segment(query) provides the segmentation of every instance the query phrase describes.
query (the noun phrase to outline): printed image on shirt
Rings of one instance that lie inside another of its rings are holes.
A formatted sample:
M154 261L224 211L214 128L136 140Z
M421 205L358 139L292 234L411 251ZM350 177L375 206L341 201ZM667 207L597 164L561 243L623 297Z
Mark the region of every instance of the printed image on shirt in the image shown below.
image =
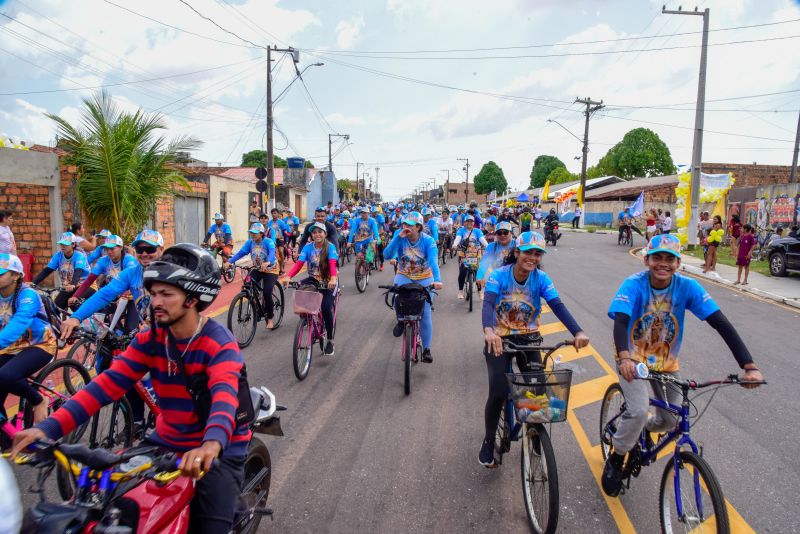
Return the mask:
M26 310L35 310L36 314L29 326L20 336L0 351L0 355L14 354L28 347L36 346L52 354L57 351L57 341L46 317L43 305L38 297L30 288L24 290L19 295L15 295L5 298L0 298L0 332L4 329L13 318L13 308L12 301L15 296L18 298L17 311Z
M530 325L534 324L537 313L537 309L530 300L530 296L519 288L515 288L509 295L503 295L497 304L495 309L497 324L496 329L504 335L525 334L533 331Z
M428 278L433 276L432 271L426 260L425 251L418 247L407 245L403 250L398 261L398 273L402 274L413 280L418 280Z
M358 224L357 230L354 239L357 241L361 241L366 240L372 237L372 231L369 225L361 219Z
M663 298L651 299L648 303L644 314L634 322L631 332L632 349L638 358L645 362L651 370L662 372L670 372L677 369L676 357L672 355L673 340L677 339L680 327L676 318L672 313L671 294L666 294Z

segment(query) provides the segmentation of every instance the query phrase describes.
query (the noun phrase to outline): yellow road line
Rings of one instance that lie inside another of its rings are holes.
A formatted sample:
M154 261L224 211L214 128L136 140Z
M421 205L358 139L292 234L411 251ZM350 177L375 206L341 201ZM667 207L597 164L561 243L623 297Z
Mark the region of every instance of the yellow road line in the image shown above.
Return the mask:
M554 322L552 323L548 323L543 325L539 328L539 332L542 336L555 333L561 332L567 330L565 326L560 322Z
M601 399L609 385L617 381L615 377L606 375L571 386L569 401L570 408L576 409L593 403Z

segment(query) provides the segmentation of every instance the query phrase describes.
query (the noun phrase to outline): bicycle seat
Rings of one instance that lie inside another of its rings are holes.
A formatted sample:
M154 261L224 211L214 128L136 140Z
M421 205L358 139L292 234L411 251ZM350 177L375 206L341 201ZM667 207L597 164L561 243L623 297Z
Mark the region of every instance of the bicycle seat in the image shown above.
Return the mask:
M80 444L61 444L59 449L65 456L94 470L106 470L114 466L125 462L138 455L146 454L147 449L141 449L131 450L118 454L102 448L90 449L85 445Z

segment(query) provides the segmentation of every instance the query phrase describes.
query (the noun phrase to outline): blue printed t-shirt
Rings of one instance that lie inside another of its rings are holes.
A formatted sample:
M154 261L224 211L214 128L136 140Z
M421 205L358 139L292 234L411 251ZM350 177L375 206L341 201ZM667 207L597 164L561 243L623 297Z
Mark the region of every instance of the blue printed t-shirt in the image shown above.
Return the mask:
M87 260L90 265L94 265L99 259L107 254L107 248L99 245L96 249L87 255Z
M386 251L390 259L397 259L397 275L402 275L412 280L418 281L432 279L440 282L440 274L438 266L438 251L437 244L430 235L421 234L415 244L405 237L399 237L399 230L387 247Z
M508 265L495 270L490 275L485 288L486 294L493 293L497 295L495 301L495 331L497 335L502 336L530 334L537 331L536 321L541 312L541 299L548 301L558 298L558 294L549 276L543 271L536 269L528 277L525 283L521 284L516 281L513 274L513 265Z
M480 239L485 236L480 229L474 227L471 231L462 226L455 235L462 238L458 246L467 248L464 254L463 249L459 250L459 256L465 257L475 258L479 257L481 253L481 246Z
M490 243L483 255L476 277L477 280L481 280L488 276L494 270L503 266L508 255L512 253L515 248L515 243L513 238L507 245L503 246L497 241Z
M305 263L308 271L308 275L319 281L323 281L321 275L319 257L322 249L317 250L313 242L309 242L304 246L297 260ZM328 260L338 260L338 253L334 244L328 242Z
M275 239L283 239L285 233L290 231L288 225L281 219L270 219L267 226L271 229Z
M223 223L221 227L215 223L210 226L208 233L212 234L217 241L224 242L226 237L232 235L232 231L230 225L227 223Z
M60 249L51 259L47 266L49 268L57 271L62 285L67 285L72 284L72 277L75 270L79 269L83 270L83 274L79 282L80 283L88 276L89 266L86 256L83 252L75 250L70 258L67 258Z
M116 263L112 261L110 257L106 255L100 258L90 272L96 276L105 275L107 284L110 280L117 277L121 271L128 268L135 267L138 263L134 257L126 254Z
M351 237L355 242L368 241L376 238L377 230L377 224L375 220L369 217L366 221L360 218L353 223L353 228L351 232Z
M250 238L243 246L229 261L233 263L246 255L249 255L252 263L257 269L261 270L263 266L267 267L262 271L269 274L279 274L279 264L275 261L276 253L276 245L274 241L268 237L264 237L260 243L257 243Z
M119 297L129 291L133 298L140 319L147 319L150 300L150 295L143 286L143 267L140 263L136 262L135 266L124 269L111 282L100 289L80 306L71 316L81 321L98 312Z
M55 354L57 349L57 341L47 317L43 304L37 292L30 287L23 287L16 296L17 297L15 314L12 302L14 295L7 297L0 297L0 356L12 355L26 348L34 346L42 349L51 354Z
M629 315L631 319L628 328L629 347L633 358L645 362L651 370L663 372L676 372L679 368L678 355L682 340L685 312L688 309L702 321L720 309L707 291L695 280L678 274L674 274L670 286L662 290L654 290L650 284L649 271L642 271L627 278L620 287L612 301L608 312L609 318L614 319L617 312Z

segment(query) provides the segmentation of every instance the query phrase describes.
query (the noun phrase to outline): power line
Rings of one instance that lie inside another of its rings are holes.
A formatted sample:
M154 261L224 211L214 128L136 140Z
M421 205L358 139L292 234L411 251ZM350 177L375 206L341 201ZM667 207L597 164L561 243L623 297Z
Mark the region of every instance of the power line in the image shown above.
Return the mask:
M800 92L800 89L793 89L785 91L748 95L705 100L708 102L720 102L764 97L769 96L781 95ZM693 101L686 102L653 106L630 106L609 104L609 108L642 109L669 109L673 106L690 105L696 103Z
M257 44L252 42L225 28L219 24L211 18L201 13L185 0L177 0L185 5L200 17L209 22L221 30L237 38L242 41L251 45L254 47L264 49L266 50L266 47Z
M301 49L308 52L314 52L353 56L355 54L410 54L443 53L480 52L486 51L512 50L566 46L620 42L660 38L670 38L676 36L693 35L703 33L699 31L683 32L661 35L660 30L655 35L584 41L572 42L563 42L514 46L459 49L410 50L391 50L377 51L321 49ZM800 18L781 21L714 29L708 31L715 32L737 30L785 24L800 21ZM645 29L659 16L658 12Z

